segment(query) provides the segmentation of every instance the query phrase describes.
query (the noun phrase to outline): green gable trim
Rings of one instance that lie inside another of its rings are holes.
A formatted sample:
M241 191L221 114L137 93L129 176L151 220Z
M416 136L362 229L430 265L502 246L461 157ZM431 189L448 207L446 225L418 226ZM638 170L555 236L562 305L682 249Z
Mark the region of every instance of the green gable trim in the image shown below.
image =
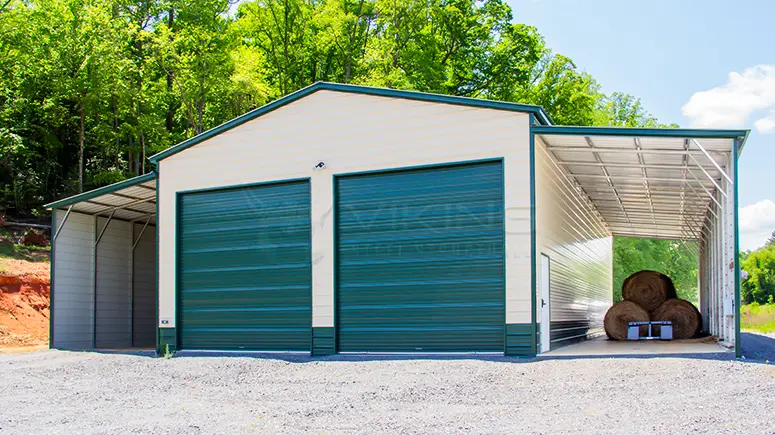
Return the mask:
M750 130L728 130L669 128L636 128L614 127L589 127L569 126L535 125L532 129L533 134L571 135L590 136L618 136L641 137L664 137L687 138L710 138L733 139L744 138L748 136Z
M543 124L551 124L551 120L544 110L539 106L455 96L363 86L322 82L318 82L272 102L248 112L243 115L204 132L150 157L150 161L155 164L168 157L238 126L318 91L323 90L387 97L482 108L530 113L534 114Z
M505 325L506 340L505 353L506 356L524 357L536 357L536 352L535 348L536 338L534 331L535 323L530 323L508 324Z
M166 328L158 328L157 347L156 351L158 355L162 356L165 354L167 345L169 345L169 349L172 353L177 350L177 337L176 328L164 327Z
M125 180L106 186L89 191L47 204L44 206L48 209L60 208L66 206L98 197L103 195L108 194L149 181L154 180L157 176L155 172L151 172L146 174Z
M312 327L312 356L322 356L331 355L336 353L335 344L335 327Z

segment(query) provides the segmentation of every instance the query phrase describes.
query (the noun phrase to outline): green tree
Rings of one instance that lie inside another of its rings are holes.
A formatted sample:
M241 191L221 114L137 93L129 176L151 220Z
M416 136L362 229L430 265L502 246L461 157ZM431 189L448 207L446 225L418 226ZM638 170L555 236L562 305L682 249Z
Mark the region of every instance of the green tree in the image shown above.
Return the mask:
M513 22L512 9L502 0L242 0L233 14L234 0L0 0L0 213L29 214L40 212L40 206L52 199L147 172L146 157L252 109L319 80L354 83L543 105L558 124L659 126L636 98L623 94L603 95L595 79L577 68L570 58L551 53L537 29Z
M741 281L741 296L744 303L749 303L756 302L762 304L775 302L775 244L771 243L772 239L771 237L767 244L761 248L745 255L740 268L747 274L747 278Z

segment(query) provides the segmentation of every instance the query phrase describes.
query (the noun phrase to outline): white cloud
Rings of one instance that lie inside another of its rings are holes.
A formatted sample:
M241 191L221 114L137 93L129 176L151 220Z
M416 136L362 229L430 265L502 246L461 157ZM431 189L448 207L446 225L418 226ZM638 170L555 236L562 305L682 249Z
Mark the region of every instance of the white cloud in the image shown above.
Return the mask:
M760 119L755 122L754 126L756 130L762 133L771 133L775 132L775 110L772 110L769 116Z
M763 200L754 204L743 207L739 211L740 245L740 250L754 250L764 245L765 242L775 230L775 202L768 200Z
M775 65L759 65L745 69L742 73L734 72L729 73L727 84L693 94L688 101L682 108L682 113L691 120L692 127L708 128L744 127L749 116L757 111L768 109L772 111L770 115L757 120L754 125L757 130L762 133L775 132Z

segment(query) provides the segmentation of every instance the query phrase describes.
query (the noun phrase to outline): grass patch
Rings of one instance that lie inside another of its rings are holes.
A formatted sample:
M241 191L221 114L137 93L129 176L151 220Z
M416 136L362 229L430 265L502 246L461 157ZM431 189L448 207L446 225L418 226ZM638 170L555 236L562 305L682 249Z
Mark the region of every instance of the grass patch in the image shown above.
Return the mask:
M8 273L7 266L3 260L5 259L20 260L31 262L48 262L50 254L50 246L42 247L21 245L16 242L21 237L21 233L17 231L12 231L7 228L0 228L0 273Z
M775 304L769 304L761 305L755 302L741 307L741 329L767 333L775 332Z

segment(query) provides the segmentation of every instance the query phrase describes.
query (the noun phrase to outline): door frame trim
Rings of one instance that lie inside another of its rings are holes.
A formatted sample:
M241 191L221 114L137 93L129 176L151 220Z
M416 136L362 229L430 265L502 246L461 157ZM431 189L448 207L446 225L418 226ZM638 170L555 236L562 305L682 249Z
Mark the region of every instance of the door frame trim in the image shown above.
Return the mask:
M547 284L547 299L546 304L548 307L547 311L549 315L547 319L544 318L543 313L543 305L541 309L540 336L541 338L539 343L540 353L541 354L551 351L551 267L552 260L550 256L542 252L540 256L542 262L545 257L548 261L547 264L548 269L546 286ZM547 339L549 344L548 349L543 349L542 343L543 344L545 332L547 333L548 337ZM541 292L541 299L543 302L543 264L541 270L542 283Z

